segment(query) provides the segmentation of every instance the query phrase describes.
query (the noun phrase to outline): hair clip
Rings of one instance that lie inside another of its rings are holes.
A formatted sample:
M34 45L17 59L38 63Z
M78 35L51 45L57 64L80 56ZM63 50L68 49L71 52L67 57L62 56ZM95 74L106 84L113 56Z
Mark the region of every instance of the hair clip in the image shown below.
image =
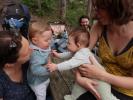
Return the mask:
M11 41L9 47L11 48L13 48L17 47L16 43L13 41Z

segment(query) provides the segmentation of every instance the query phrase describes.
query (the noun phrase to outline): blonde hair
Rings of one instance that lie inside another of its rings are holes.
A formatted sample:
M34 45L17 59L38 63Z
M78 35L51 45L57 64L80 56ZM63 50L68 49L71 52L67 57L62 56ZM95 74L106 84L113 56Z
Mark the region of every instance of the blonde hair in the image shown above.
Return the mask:
M29 39L32 40L32 38L39 34L41 34L45 31L52 31L50 27L50 26L42 24L43 23L38 22L34 22L30 24L29 31Z

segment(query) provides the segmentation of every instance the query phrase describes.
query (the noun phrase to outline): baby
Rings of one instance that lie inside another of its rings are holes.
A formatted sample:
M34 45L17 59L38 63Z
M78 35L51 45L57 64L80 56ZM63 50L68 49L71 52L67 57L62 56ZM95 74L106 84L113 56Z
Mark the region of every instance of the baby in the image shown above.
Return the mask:
M30 44L30 48L34 49L33 50L32 54L30 58L30 65L28 70L27 75L28 82L30 86L35 93L37 97L37 100L46 100L46 91L50 81L49 76L50 78L49 74L49 70L48 72L46 65L50 60L49 61L49 56L51 52L51 50L50 45L51 47L52 32L50 28L44 28L44 26L37 22L33 23L30 27L29 34Z
M91 63L89 60L89 56L94 56L91 52L88 47L89 45L89 37L90 39L88 31L81 29L76 29L74 30L69 34L67 47L70 52L58 53L54 51L53 52L54 55L59 58L63 59L65 58L70 60L67 60L61 63L57 64L52 63L48 64L48 68L50 72L52 72L56 70L63 71L63 70L67 70L75 68L78 68L80 65L88 63L92 64ZM102 100L118 100L111 92L111 88L110 84L109 84L105 82L96 80L98 81L98 87L96 88L99 93L100 93ZM72 94L71 95L67 95L63 98L65 98L65 100L76 100L79 96L85 92L86 92L86 90L82 88L77 84L75 83L74 87L72 91ZM101 67L103 70L105 69Z

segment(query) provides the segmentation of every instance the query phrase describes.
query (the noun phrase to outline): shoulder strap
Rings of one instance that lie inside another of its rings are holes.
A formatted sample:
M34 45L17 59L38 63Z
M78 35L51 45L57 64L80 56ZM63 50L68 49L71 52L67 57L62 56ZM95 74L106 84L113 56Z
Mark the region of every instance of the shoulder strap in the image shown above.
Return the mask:
M25 16L26 16L27 20L30 21L30 17L31 18L29 10L27 6L23 4L20 4L21 7L23 11Z

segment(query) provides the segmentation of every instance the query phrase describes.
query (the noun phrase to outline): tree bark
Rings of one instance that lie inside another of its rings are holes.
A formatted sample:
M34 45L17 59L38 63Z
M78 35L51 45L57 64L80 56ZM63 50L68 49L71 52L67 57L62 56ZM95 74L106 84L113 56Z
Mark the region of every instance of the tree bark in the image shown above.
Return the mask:
M37 0L38 6L38 8L41 12L42 9L41 4L41 0Z
M60 0L60 18L61 20L65 20L66 16L66 11L67 1L65 0Z
M90 24L92 27L93 21L93 13L92 9L93 11L92 6L92 0L88 0L87 2L87 6L86 13L90 20Z

